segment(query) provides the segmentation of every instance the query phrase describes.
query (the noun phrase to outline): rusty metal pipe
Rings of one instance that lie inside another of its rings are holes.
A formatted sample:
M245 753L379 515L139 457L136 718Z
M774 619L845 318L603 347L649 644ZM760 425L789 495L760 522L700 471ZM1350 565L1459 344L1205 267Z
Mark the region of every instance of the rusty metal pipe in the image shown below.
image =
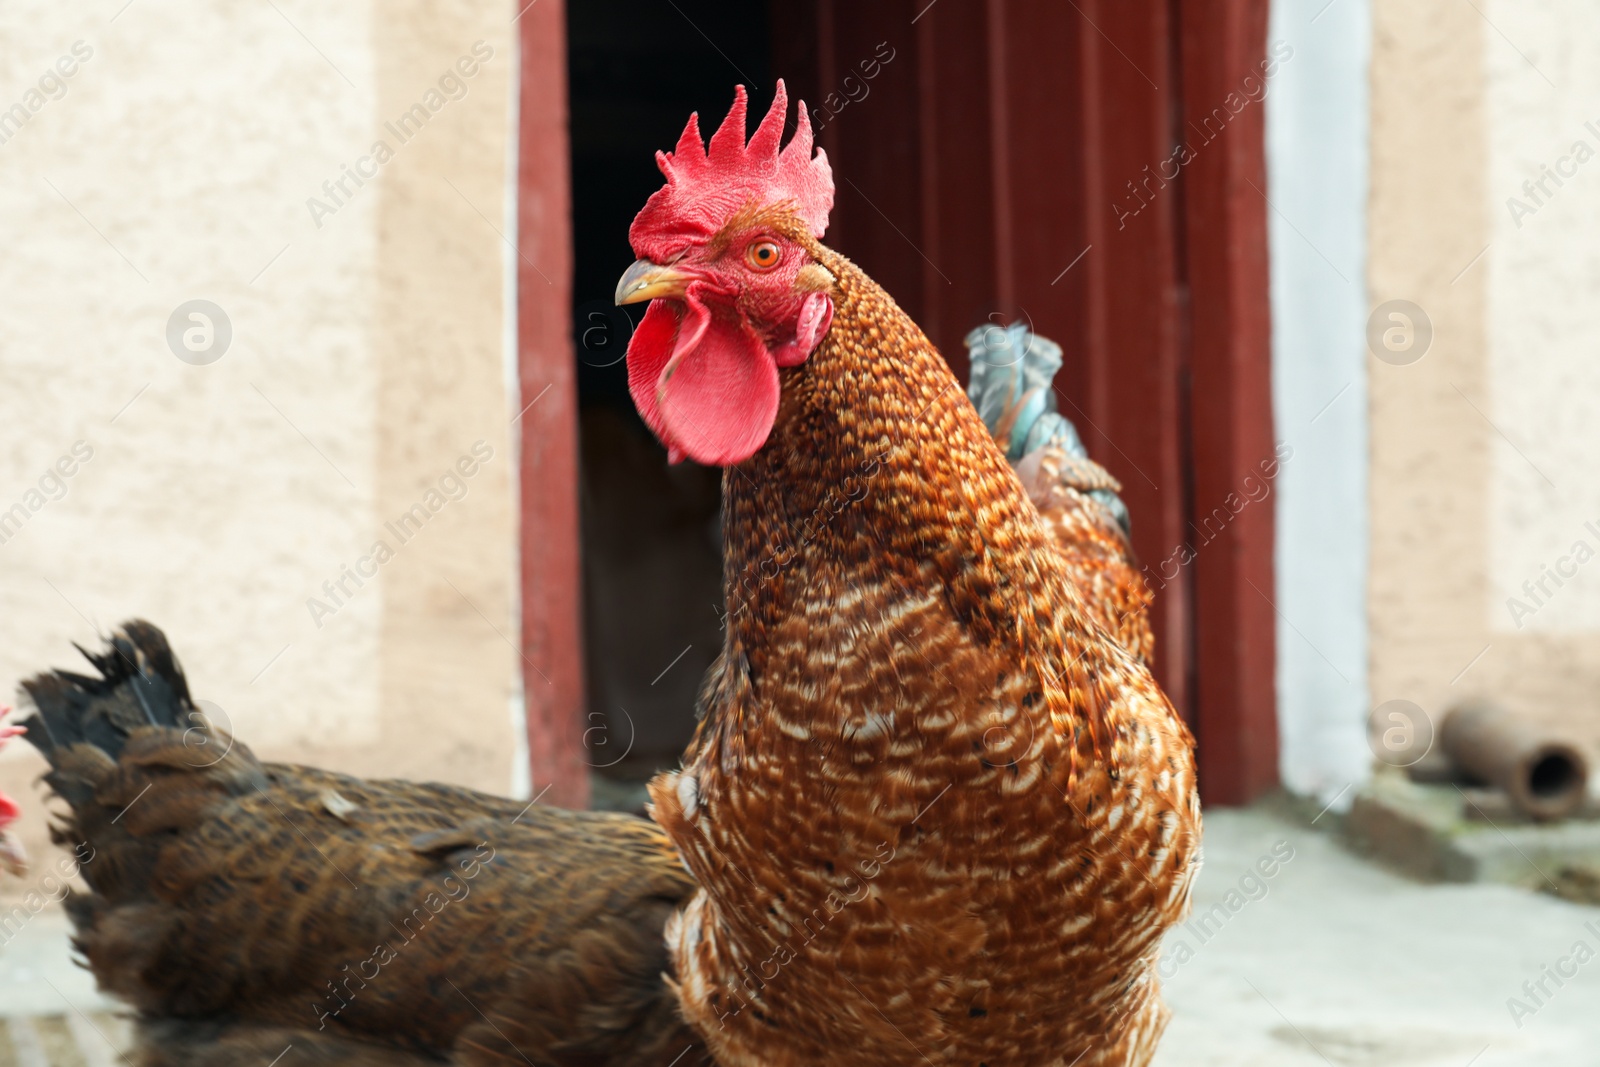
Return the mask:
M1440 746L1460 769L1504 791L1518 810L1537 820L1555 820L1574 814L1585 802L1589 773L1588 759L1577 745L1488 701L1464 704L1447 715L1440 729Z

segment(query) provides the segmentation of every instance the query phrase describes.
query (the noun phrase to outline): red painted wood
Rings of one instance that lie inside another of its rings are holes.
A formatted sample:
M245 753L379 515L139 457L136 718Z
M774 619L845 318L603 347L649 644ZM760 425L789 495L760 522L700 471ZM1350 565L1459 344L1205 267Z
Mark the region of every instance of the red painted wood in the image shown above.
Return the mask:
M944 290L949 286L936 265L938 259L943 258L946 244L939 220L941 178L939 164L942 152L950 147L940 135L937 87L940 77L934 19L919 19L913 43L916 66L916 95L918 103L919 152L918 171L921 214L919 221L919 239L924 256L922 279L924 330L938 347L939 341L931 332L947 305Z
M827 240L854 259L919 322L925 305L924 270L929 260L922 241L921 127L915 16L919 5L910 0L884 0L871 4L850 5L823 0L821 26L819 97L807 103L816 108L824 125L822 141L832 164L837 189ZM892 56L885 64L879 55Z
M1018 225L1013 200L1013 166L1024 165L1016 156L1012 138L1013 103L1010 92L1014 83L1006 29L1009 15L1007 0L986 0L985 6L988 68L987 91L989 106L990 162L993 202L992 223L995 270L994 290L997 303L1004 313L1016 304L1017 268L1014 232Z
M1068 372L1058 384L1076 405L1087 408L1084 384L1085 331L1083 280L1088 277L1088 257L1077 259L1088 244L1083 175L1090 160L1083 138L1084 88L1079 63L1072 62L1081 48L1085 22L1071 6L1046 0L991 0L991 10L1004 9L1000 32L1004 47L1004 78L997 82L1005 121L1004 137L996 135L994 152L1008 156L1004 194L996 196L996 213L1005 223L996 225L996 253L1012 261L999 289L999 303L1006 316L1027 321L1035 331L1062 343Z
M1184 368L1180 315L1182 304L1174 253L1181 215L1178 195L1156 196L1135 218L1122 217L1116 205L1145 166L1168 152L1173 85L1169 78L1171 29L1166 5L1087 1L1082 6L1085 65L1085 124L1092 139L1085 183L1086 255L1077 268L1087 275L1087 408L1068 395L1061 409L1078 423L1092 454L1121 480L1131 514L1136 552L1147 562L1163 559L1187 536L1185 448L1180 399ZM1154 672L1178 708L1192 716L1189 574L1182 572L1159 592L1152 609L1156 638Z
M1006 323L998 301L997 220L991 127L993 117L988 91L991 51L986 45L990 17L984 3L965 0L952 4L941 2L926 10L918 22L918 84L921 101L923 210L920 243L927 257L923 270L924 310L918 321L958 375L965 377L968 366L964 338L971 329L986 322Z
M571 335L572 253L564 0L544 0L527 8L520 17L521 55L517 289L520 403L520 465L521 649L533 793L545 803L586 808L589 796L588 767L583 736L584 693L582 663L577 478L575 359Z
M1192 431L1194 483L1192 525L1196 599L1204 622L1195 635L1200 776L1208 799L1222 803L1245 803L1278 783L1278 747L1275 693L1275 622L1273 572L1274 510L1270 499L1251 503L1248 488L1263 482L1259 464L1273 459L1271 408L1264 111L1258 97L1266 51L1267 0L1182 3L1183 135L1196 155L1181 171L1185 204L1187 273L1191 290Z

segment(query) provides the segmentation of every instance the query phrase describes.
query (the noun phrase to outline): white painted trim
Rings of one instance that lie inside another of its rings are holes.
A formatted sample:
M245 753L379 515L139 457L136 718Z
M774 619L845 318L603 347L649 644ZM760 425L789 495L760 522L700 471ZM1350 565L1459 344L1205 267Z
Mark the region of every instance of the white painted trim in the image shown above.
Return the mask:
M1281 775L1289 790L1345 805L1372 767L1365 726L1368 710L1368 426L1365 324L1367 314L1366 251L1369 139L1370 0L1333 0L1325 6L1297 0L1272 0L1269 39L1294 48L1271 82L1266 107L1273 355L1273 400L1277 439L1295 449L1276 482L1277 677Z
M502 242L503 365L507 404L506 418L511 421L522 408L518 335L518 282L520 115L521 59L520 26L512 25L512 70L510 75L502 220L502 231L508 240ZM530 751L528 742L522 656L513 659L509 712L513 729L512 763L509 793L518 800L532 796ZM520 494L521 420L512 423L509 443L513 521L510 582L512 618L511 638L521 650L522 599L520 557L522 515Z

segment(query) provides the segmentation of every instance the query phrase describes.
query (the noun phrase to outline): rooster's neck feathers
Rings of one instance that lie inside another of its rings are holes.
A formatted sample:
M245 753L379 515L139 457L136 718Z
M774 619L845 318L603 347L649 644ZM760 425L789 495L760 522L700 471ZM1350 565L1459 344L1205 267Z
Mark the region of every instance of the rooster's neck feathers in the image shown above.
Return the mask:
M887 294L847 258L813 242L812 255L835 276L836 317L831 332L806 364L784 372L782 408L767 447L724 476L727 652L749 669L758 685L776 625L798 613L837 610L839 599L864 586L888 583L910 600L931 596L945 601L978 645L1005 648L1042 672L1081 677L1120 653L1087 619L1032 503L937 350ZM1051 702L1036 712L1092 720L1098 711ZM1036 616L1039 604L1053 605L1049 619Z

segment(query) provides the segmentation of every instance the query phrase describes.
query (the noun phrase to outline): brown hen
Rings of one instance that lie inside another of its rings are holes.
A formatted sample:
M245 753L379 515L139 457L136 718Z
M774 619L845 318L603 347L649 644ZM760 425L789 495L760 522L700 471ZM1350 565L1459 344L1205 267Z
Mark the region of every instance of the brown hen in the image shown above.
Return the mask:
M98 677L55 671L23 683L34 713L25 736L51 763L45 781L71 809L53 831L57 841L73 848L91 892L68 898L76 945L103 988L137 1009L141 1062L149 1067L264 1066L293 1049L292 1064L393 1065L688 1065L704 1057L661 976L669 969L662 926L693 886L659 827L631 816L556 810L443 785L358 779L302 766L264 763L204 719L160 630L130 621L91 659Z
M673 454L724 466L725 645L703 691L703 718L682 770L651 783L655 810L703 887L667 928L686 1012L723 1066L1147 1064L1165 1021L1154 970L1161 935L1183 915L1198 862L1200 820L1189 733L1128 643L1093 618L1068 559L938 353L888 295L850 261L820 244L833 191L825 157L813 151L803 104L794 140L779 154L786 106L781 84L775 105L746 146L744 94L706 148L693 121L673 154L658 157L669 182L640 213L629 236L640 259L621 280L618 301L654 300L629 347L630 382L641 413Z

